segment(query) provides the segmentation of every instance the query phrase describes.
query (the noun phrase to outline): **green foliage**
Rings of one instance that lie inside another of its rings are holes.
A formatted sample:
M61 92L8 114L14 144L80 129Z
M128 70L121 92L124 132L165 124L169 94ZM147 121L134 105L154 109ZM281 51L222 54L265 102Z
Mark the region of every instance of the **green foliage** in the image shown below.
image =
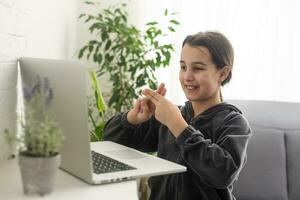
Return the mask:
M102 93L98 82L96 74L94 71L90 71L89 73L91 81L94 94L88 98L89 104L88 113L90 128L89 126L91 137L91 141L101 141L102 139L104 126L106 122L106 117L105 113L106 109L106 105L103 99Z
M15 133L11 133L6 129L5 131L7 142L11 145L16 147L18 151L30 156L41 157L45 157L52 156L58 154L62 143L63 137L61 129L58 123L56 122L51 113L51 102L53 98L53 91L49 86L49 82L46 77L43 81L37 76L36 83L30 88L24 85L23 91L24 95L25 107L25 111L24 116L21 120L22 133L20 137L17 137Z
M157 87L157 82L153 72L158 68L168 66L170 62L171 54L174 50L173 44L160 42L170 33L173 32L180 23L173 18L174 13L169 14L167 9L164 13L164 17L169 19L168 29L166 33L160 28L158 22L154 21L146 23L146 30L142 31L133 26L128 23L128 14L126 10L126 4L124 3L102 9L99 7L99 12L94 15L84 13L79 16L86 23L90 24L89 29L90 33L94 35L95 39L91 40L79 50L78 58L84 58L93 60L98 65L97 76L108 74L109 78L113 85L112 92L109 99L108 106L117 112L127 110L132 107L134 99L137 98L142 87L146 85L153 89ZM87 1L86 4L93 6L97 6L97 4L91 1Z

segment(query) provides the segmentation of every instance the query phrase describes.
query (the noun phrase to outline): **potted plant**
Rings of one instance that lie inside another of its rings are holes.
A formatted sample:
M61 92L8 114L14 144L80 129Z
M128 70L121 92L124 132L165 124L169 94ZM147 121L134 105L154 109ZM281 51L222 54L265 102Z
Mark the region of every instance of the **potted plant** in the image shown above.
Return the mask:
M135 99L138 98L141 88L146 85L153 89L157 88L157 82L154 73L157 68L169 66L171 55L174 51L174 45L167 42L163 42L169 34L174 32L179 23L174 17L175 13L169 13L166 8L163 19L167 19L167 30L160 28L160 24L154 20L145 24L145 30L140 30L135 26L131 25L128 21L128 15L125 3L118 4L106 8L98 7L99 3L92 1L85 1L86 4L97 7L99 13L93 14L83 13L78 17L84 19L84 22L90 24L89 29L90 33L95 37L91 40L79 50L78 58L90 60L97 64L97 68L96 72L97 76L107 75L112 83L112 87L107 106L115 112L125 111L131 108Z
M60 163L60 156L59 151L62 144L63 137L61 129L51 113L51 103L53 99L53 92L49 85L49 81L46 77L42 80L38 75L36 81L32 87L25 86L23 87L24 101L24 114L21 118L21 124L22 130L19 136L6 130L5 129L6 138L10 145L16 147L18 154L18 159L23 185L24 193L28 195L43 195L51 193L53 189L55 176L56 171Z

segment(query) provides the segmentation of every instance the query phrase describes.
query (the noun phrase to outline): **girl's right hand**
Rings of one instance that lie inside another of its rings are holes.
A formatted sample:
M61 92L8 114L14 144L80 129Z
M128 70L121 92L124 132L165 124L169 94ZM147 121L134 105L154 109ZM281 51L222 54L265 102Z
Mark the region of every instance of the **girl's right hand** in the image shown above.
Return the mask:
M155 106L148 98L144 97L145 98L139 98L135 103L133 109L130 110L127 115L127 119L129 123L134 124L136 125L144 122L150 119L155 112ZM166 89L164 83L161 83L156 91L158 93L163 96L165 96L166 92Z

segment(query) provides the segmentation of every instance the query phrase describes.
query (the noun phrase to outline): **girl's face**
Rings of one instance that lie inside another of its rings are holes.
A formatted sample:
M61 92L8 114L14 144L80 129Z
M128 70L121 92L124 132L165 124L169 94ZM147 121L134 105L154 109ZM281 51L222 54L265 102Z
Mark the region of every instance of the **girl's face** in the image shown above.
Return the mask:
M182 49L181 54L180 66L181 66L179 77L181 84L183 90L188 100L194 102L203 102L219 100L219 91L222 80L223 82L222 74L222 70L218 70L216 66L212 61L211 55L206 47L200 47L202 46L194 47L190 46L189 44L185 44Z

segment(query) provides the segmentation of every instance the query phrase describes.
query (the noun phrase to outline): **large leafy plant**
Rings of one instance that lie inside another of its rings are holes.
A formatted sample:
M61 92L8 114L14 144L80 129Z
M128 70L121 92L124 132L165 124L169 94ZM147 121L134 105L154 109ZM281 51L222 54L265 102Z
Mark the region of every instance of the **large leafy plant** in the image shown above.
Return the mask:
M129 24L128 19L128 14L126 10L126 4L124 3L108 7L103 9L99 8L98 14L90 14L84 13L80 15L84 22L89 24L89 32L94 35L94 39L90 41L80 49L78 57L81 58L92 59L98 66L96 73L98 77L106 73L112 83L112 91L109 99L108 106L117 112L127 110L132 107L134 99L137 98L142 87L146 85L153 89L157 87L157 82L154 73L157 68L169 66L171 54L174 50L173 44L160 42L169 34L175 31L176 26L180 24L173 17L175 13L169 14L166 9L164 15L168 21L168 28L165 32L159 27L159 23L155 21L148 22L144 31L140 30L134 26ZM98 4L87 0L86 4L94 6L98 6Z
M38 75L36 81L32 87L26 86L23 87L24 100L25 108L24 116L21 120L22 133L19 137L14 133L9 132L9 130L5 129L6 138L9 144L15 148L24 155L32 156L37 157L46 157L53 156L58 154L61 146L63 138L62 131L59 125L54 118L51 112L51 103L53 99L53 92L49 85L49 81L46 77L42 80Z

